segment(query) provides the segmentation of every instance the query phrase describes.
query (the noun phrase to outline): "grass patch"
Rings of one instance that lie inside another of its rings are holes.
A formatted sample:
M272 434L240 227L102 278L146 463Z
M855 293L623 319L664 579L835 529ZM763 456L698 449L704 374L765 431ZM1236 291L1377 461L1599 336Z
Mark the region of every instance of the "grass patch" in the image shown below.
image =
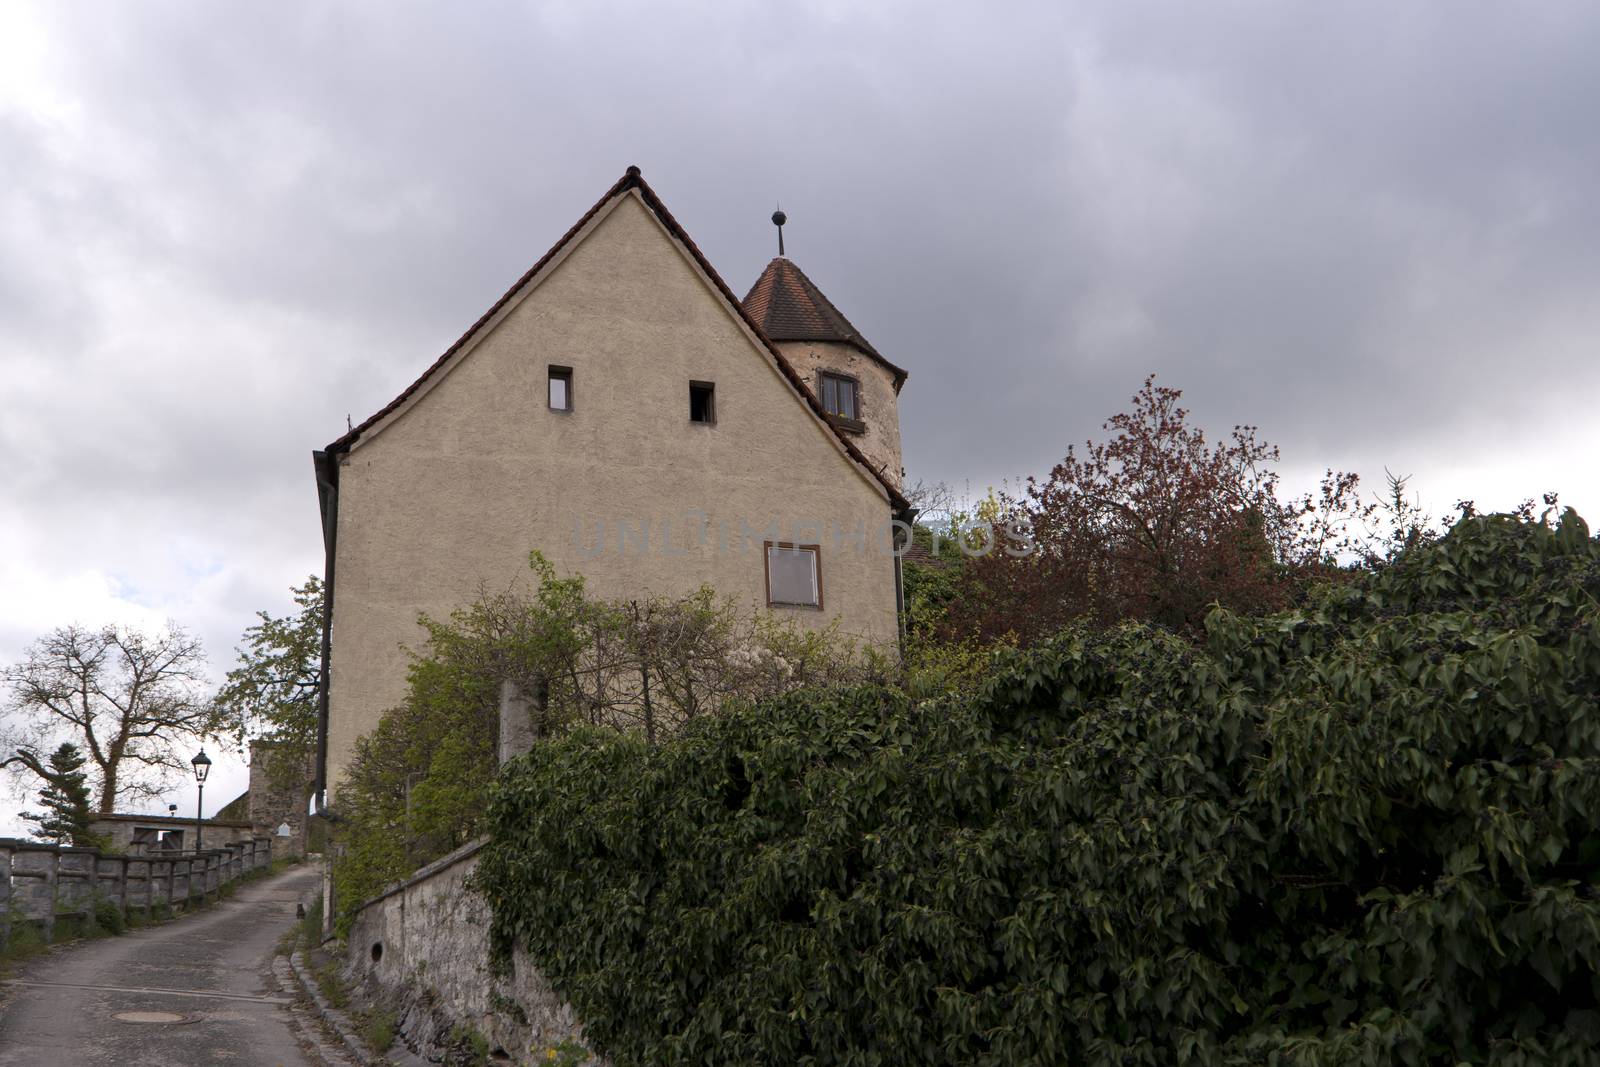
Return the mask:
M95 901L92 918L93 924L103 935L116 936L123 934L127 928L127 918L121 905L107 898L101 897Z
M556 1067L582 1067L589 1062L593 1054L581 1043L569 1038L564 1040L555 1046L547 1047L546 1051L545 1062Z
M463 1067L488 1067L490 1047L488 1039L472 1027L458 1023L452 1028L449 1039L449 1048L446 1054L446 1063Z
M336 959L330 958L317 966L313 973L323 994L331 1006L342 1011L349 1005L349 994L339 973L339 966Z
M306 910L306 915L297 922L295 930L299 943L303 946L310 947L320 943L324 918L324 904L322 894L318 893L310 906Z
M80 914L58 914L55 919L52 942L56 943L107 936L107 932L100 927L92 914L87 916Z
M507 1017L519 1025L524 1026L529 1025L529 1019L523 1007L516 1001L503 995L497 990L491 990L489 997L489 1008L494 1014Z
M278 953L287 955L299 950L310 951L316 948L320 941L323 916L322 895L318 893L303 915L282 936L278 944Z
M376 1007L359 1015L359 1032L361 1037L372 1050L380 1054L392 1047L397 1035L397 1019L393 1012L380 1007Z
M39 925L33 921L13 917L10 923L9 935L4 945L0 947L0 973L6 973L10 966L40 954L49 946Z

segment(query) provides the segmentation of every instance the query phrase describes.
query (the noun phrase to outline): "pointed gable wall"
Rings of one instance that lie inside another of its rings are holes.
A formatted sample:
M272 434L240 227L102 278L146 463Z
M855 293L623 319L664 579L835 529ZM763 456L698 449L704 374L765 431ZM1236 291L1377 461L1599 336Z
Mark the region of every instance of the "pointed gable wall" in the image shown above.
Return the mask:
M889 498L816 415L759 338L638 195L629 193L605 210L542 276L389 413L363 427L340 458L337 555L329 697L329 782L336 785L356 739L404 694L404 645L419 643L418 612L441 615L469 603L481 588L500 589L527 579L527 552L539 548L564 572L582 572L598 596L686 593L706 583L754 608L766 605L761 551L740 553L740 532L778 523L785 540L798 519L819 526L825 611L794 613L807 625L839 619L844 630L883 644L897 636L893 563L886 554L836 546L829 531L883 528L892 514ZM546 405L547 369L552 364L573 368L573 412L551 412ZM716 424L708 427L688 421L689 381L716 383ZM639 550L639 531L648 523L650 549Z

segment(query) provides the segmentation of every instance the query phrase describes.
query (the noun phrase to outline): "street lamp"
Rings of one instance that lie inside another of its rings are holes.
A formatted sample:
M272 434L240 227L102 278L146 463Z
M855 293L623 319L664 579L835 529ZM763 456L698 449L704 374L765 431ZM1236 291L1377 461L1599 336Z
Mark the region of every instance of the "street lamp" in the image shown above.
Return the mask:
M191 761L198 786L195 846L197 853L201 847L202 824L203 814L203 787L212 762L202 749Z

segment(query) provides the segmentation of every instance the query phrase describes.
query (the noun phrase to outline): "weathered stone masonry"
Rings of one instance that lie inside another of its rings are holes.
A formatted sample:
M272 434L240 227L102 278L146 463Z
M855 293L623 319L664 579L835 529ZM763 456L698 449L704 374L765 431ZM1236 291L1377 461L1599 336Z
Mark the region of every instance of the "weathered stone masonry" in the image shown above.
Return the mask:
M520 949L514 953L510 974L496 976L489 965L491 906L467 884L486 839L480 839L428 866L360 908L347 938L346 977L397 1005L402 1039L413 1051L424 1052L446 1040L454 1023L465 1023L481 1033L495 1050L516 1063L542 1063L542 1052L569 1039L583 1041L581 1021ZM598 1058L589 1062L602 1065L610 1061Z

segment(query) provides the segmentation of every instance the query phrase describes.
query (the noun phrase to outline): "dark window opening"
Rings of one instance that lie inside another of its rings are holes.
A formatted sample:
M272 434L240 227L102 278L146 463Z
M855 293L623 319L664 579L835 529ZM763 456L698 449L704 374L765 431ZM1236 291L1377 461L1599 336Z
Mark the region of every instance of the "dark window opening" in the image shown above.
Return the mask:
M858 383L853 379L831 374L823 373L820 377L823 407L830 414L846 419L854 420L859 419L858 398Z
M551 365L549 369L548 394L548 402L551 410L560 411L573 411L573 372L570 368Z
M705 382L690 382L690 422L709 424L715 423L714 383Z

